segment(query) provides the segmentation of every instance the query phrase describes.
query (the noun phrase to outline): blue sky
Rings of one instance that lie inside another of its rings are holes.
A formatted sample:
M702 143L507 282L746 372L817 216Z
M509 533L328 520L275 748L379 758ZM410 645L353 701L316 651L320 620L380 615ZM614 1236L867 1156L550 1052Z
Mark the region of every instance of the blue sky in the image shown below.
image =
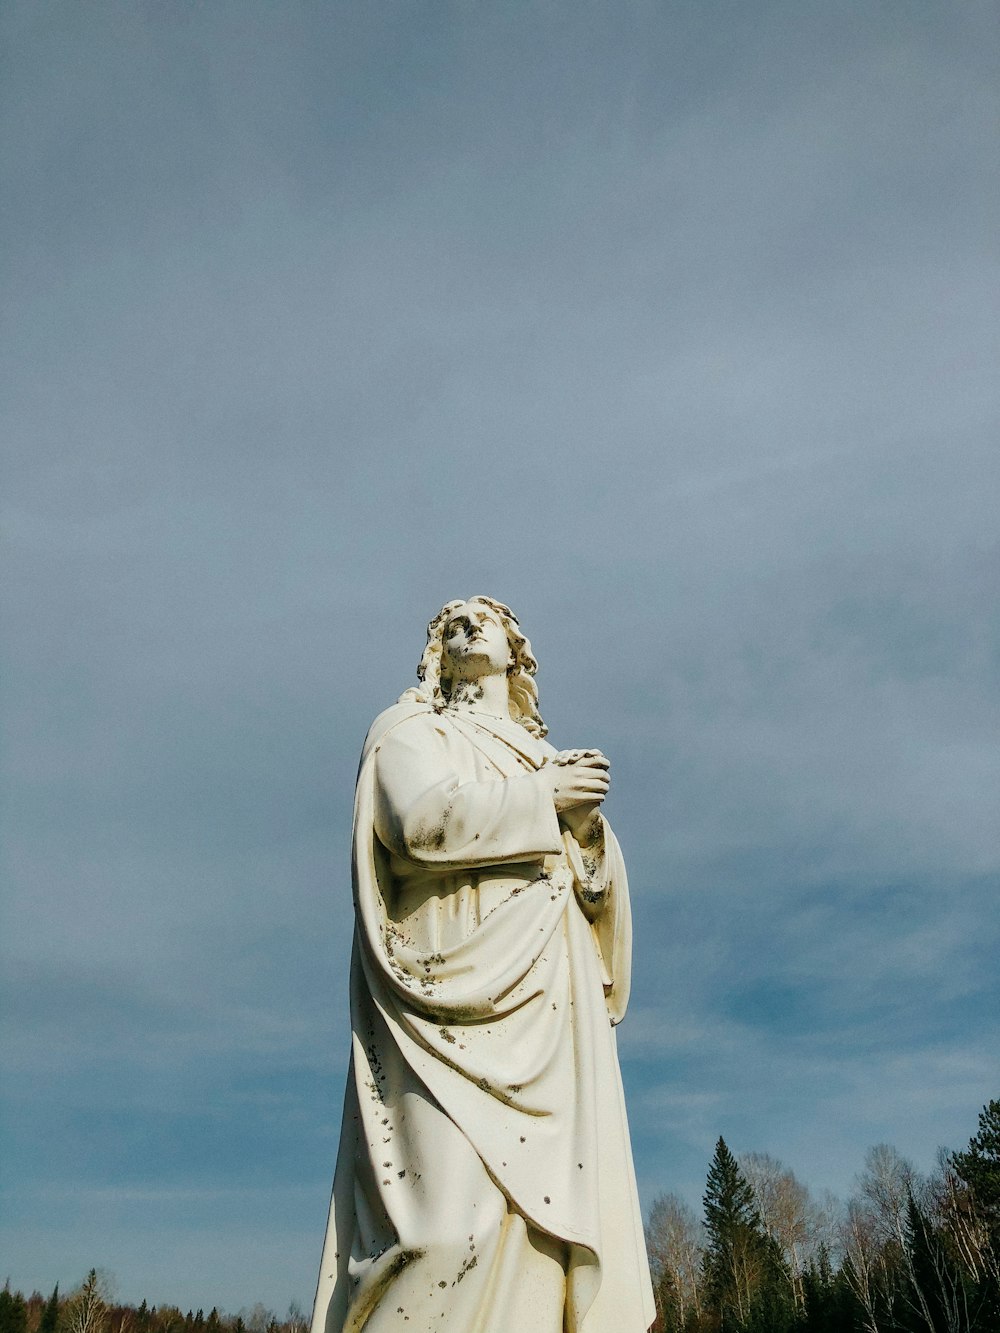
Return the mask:
M998 634L997 16L990 4L633 2L123 3L8 0L2 12L5 525L4 1010L1 1275L47 1291L104 1265L125 1299L224 1308L310 1302L332 1173L346 1055L346 981L351 925L347 843L356 759L369 719L413 681L427 620L445 600L485 591L514 605L540 659L541 706L557 745L601 745L614 762L608 810L627 853L636 917L636 986L621 1045L642 1197L673 1188L697 1203L715 1138L781 1158L814 1189L847 1194L868 1145L887 1139L927 1170L939 1145L961 1146L998 1086Z

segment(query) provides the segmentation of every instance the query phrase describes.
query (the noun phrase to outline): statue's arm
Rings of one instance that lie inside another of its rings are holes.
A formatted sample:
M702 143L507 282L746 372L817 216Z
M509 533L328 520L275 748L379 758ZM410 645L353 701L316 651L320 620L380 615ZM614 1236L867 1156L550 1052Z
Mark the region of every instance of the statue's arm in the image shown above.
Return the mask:
M389 734L375 752L375 830L381 842L396 854L419 865L437 868L460 868L539 859L562 850L562 834L552 796L551 785L537 773L483 780L462 779L458 749L466 743L436 725L436 718L415 718Z
M612 887L611 863L608 853L608 843L613 836L602 815L594 811L584 825L567 837L566 849L574 875L576 896L584 913L592 922L605 910Z

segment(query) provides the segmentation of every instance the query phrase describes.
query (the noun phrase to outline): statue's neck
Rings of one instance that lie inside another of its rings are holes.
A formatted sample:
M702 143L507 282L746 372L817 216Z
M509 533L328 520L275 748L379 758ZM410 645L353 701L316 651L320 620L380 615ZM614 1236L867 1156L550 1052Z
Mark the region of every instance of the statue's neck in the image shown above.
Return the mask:
M508 686L506 674L482 676L475 680L457 682L453 687L450 700L451 706L460 709L480 711L504 718L510 718Z

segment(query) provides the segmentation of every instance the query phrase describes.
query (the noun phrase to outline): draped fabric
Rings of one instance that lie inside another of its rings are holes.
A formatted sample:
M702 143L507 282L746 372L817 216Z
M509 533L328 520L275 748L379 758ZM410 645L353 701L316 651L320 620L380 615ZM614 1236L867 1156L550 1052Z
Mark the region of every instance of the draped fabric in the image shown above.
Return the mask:
M337 1169L314 1313L313 1333L375 1333L405 1329L421 1333L642 1333L654 1316L613 1028L624 1014L629 988L630 922L626 877L616 839L605 822L592 844L582 848L561 828L550 795L535 774L554 750L511 721L458 709L435 710L412 691L374 722L363 751L355 803L353 871L357 925L351 973L352 1053Z

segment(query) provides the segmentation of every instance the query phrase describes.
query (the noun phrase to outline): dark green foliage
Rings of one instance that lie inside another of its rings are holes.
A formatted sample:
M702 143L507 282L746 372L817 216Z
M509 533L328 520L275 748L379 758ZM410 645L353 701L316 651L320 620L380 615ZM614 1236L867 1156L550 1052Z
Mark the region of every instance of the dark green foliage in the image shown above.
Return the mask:
M956 1173L971 1189L978 1214L989 1230L991 1242L995 1252L1000 1252L1000 1098L989 1102L979 1115L979 1133L971 1139L967 1151L953 1154L951 1161Z
M951 1265L940 1238L910 1192L907 1202L907 1233L906 1240L910 1291L906 1292L909 1315L903 1319L904 1325L917 1333L946 1333L953 1325L948 1318L953 1306L961 1306L963 1291L961 1277Z
M655 1292L657 1307L661 1313L659 1322L662 1333L683 1333L683 1325L679 1317L679 1302L676 1282L672 1273L668 1270L663 1273Z
M11 1292L9 1285L0 1293L0 1333L73 1333L80 1325L81 1299L89 1295L92 1303L99 1302L101 1315L99 1324L90 1324L106 1333L255 1333L258 1324L260 1333L305 1333L306 1321L297 1304L293 1301L287 1321L279 1320L261 1304L255 1305L250 1312L255 1325L251 1328L241 1315L224 1315L214 1306L207 1317L202 1309L184 1314L176 1305L149 1306L145 1299L138 1306L106 1304L99 1294L105 1281L98 1270L91 1269L80 1290L67 1300L60 1300L58 1284L47 1300L36 1292L27 1302L21 1292Z
M38 1333L57 1333L60 1311L59 1288L57 1283L44 1307L39 1324Z
M793 1333L799 1326L799 1320L792 1300L790 1287L779 1257L776 1265L766 1269L751 1297L748 1315L738 1327L741 1333Z
M951 1155L951 1167L967 1187L970 1195L970 1229L979 1239L976 1268L976 1329L989 1333L996 1333L1000 1328L1000 1099L992 1099L979 1114L979 1131L970 1141L967 1150Z
M720 1135L708 1174L703 1203L707 1243L703 1267L704 1284L707 1302L717 1315L720 1329L736 1327L745 1315L749 1306L748 1267L753 1265L755 1239L760 1225L750 1186L741 1173L736 1159Z
M719 1333L785 1333L794 1327L795 1319L788 1274L777 1246L764 1232L751 1189L723 1138L719 1138L710 1168L704 1198L704 1213L707 1242L703 1271L707 1307L714 1315Z
M710 1247L714 1243L723 1244L742 1228L758 1229L760 1222L750 1186L740 1171L738 1163L720 1135L708 1174L704 1199L705 1227L709 1237Z
M859 1333L863 1329L862 1313L843 1271L834 1272L825 1245L820 1245L818 1260L809 1264L803 1276L804 1308L797 1327L800 1333Z
M27 1305L24 1297L21 1292L10 1293L9 1284L0 1292L0 1333L26 1333L27 1325Z

